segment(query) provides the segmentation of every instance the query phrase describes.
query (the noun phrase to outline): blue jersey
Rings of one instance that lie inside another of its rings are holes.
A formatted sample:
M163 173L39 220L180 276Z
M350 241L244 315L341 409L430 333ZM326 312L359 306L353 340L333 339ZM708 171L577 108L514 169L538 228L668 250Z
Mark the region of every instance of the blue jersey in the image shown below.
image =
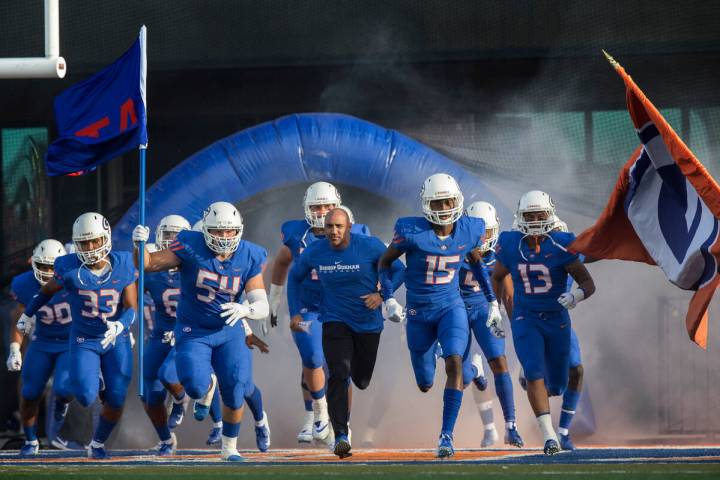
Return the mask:
M514 308L543 312L552 312L564 310L557 300L560 295L566 291L568 275L564 267L578 259L577 255L566 250L568 245L576 238L572 233L558 232L552 232L548 234L551 238L544 238L540 243L540 247L538 252L530 248L524 239L524 234L517 231L505 231L500 234L496 248L496 259L508 269L512 277L514 288Z
M122 294L125 288L136 281L138 273L133 263L132 254L128 252L116 252L112 251L106 258L110 263L112 271L99 276L92 273L87 267L83 266L76 254L70 254L56 258L54 266L55 274L55 281L67 291L72 313L72 335L80 334L85 337L92 338L103 337L107 329L105 322L117 320L124 311Z
M325 237L323 236L316 236L312 231L312 227L304 220L291 220L284 223L281 227L281 236L283 244L290 250L293 259L297 259L308 246L317 240ZM301 301L304 308L315 311L319 310L321 302L319 278L314 270L302 283L301 296ZM370 232L369 228L363 224L352 224L350 233L354 233L369 236Z
M458 272L469 252L481 244L485 231L484 220L463 215L454 225L453 233L443 240L435 233L430 223L424 217L410 217L400 218L396 223L392 245L406 255L405 285L407 290L407 303L414 306L429 305L439 306L460 300Z
M481 305L487 305L487 301L485 295L482 291L480 286L474 277L470 265L466 262L464 262L460 270L460 289L463 300L466 304ZM483 255L483 262L486 268L487 268L491 271L495 263L495 254L493 250L490 250Z
M177 272L157 272L145 274L145 288L151 298L155 307L153 323L153 330L160 333L174 329L176 321L176 311L180 296L180 274Z
M345 323L354 331L360 333L378 332L382 330L383 320L380 308L372 310L367 308L361 296L378 292L378 262L386 249L384 243L375 237L351 234L349 244L345 249L339 250L332 248L328 240L324 239L315 242L306 248L293 267L288 288L293 289L313 271L317 272L322 291L321 317L323 323L335 321ZM290 297L291 315L298 314L300 308L295 299Z
M219 315L223 311L219 306L225 303L238 301L248 280L262 273L266 260L267 254L265 249L251 242L241 240L236 251L228 259L221 261L216 258L216 254L207 247L202 233L186 230L180 232L170 248L181 261L180 272L180 300L177 310L177 323L187 327L215 332L221 330L225 325L225 319Z
M70 305L67 291L63 289L54 295L49 302L38 310L36 314L36 323L35 336L40 339L65 339L69 338L70 325L72 321ZM34 276L33 271L29 271L12 278L11 290L14 297L18 302L26 306L38 292L41 286Z

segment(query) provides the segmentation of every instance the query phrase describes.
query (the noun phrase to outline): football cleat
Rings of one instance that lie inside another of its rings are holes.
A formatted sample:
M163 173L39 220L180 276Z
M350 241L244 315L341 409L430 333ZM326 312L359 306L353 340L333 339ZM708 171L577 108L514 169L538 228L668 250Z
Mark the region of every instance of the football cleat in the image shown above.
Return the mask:
M26 442L21 448L19 454L20 457L29 457L33 456L38 455L39 451L39 443L36 439L34 442Z
M333 453L341 459L349 457L353 454L350 453L351 447L350 441L347 435L341 433L336 436L334 446Z
M268 419L267 415L263 410L263 417L261 421L257 423L255 427L256 443L257 447L259 451L265 453L269 448L271 443L270 436L271 432L270 431Z
M172 407L168 420L167 424L169 429L174 429L182 423L185 413L185 402L177 403L172 401Z
M481 448L487 448L492 446L496 443L499 438L496 428L493 425L493 428L484 430L483 438L481 442Z
M211 375L211 382L210 387L208 391L204 397L195 401L193 410L194 416L196 420L200 421L204 420L207 416L209 412L215 392L217 384L217 378L213 372Z
M109 459L110 457L105 448L104 445L96 447L91 446L88 449L88 458L98 460L102 460Z
M68 441L59 436L57 436L51 440L50 443L52 446L59 450L82 450L84 447L78 443L73 441Z
M560 446L559 446L557 441L553 439L550 439L545 442L544 449L544 453L547 455L554 455L560 452Z
M237 450L225 450L221 451L221 460L229 462L244 462L245 458L241 456Z
M446 434L444 433L440 435L437 452L437 458L448 458L454 455L453 438L451 434Z
M171 432L171 437L170 442L162 441L158 444L156 449L158 456L170 456L174 455L177 447L177 439L175 434Z
M504 442L505 444L514 446L518 448L521 448L525 445L516 427L511 428L507 428L505 433Z
M571 451L576 449L576 448L569 434L567 435L559 435L559 440L560 446L562 450Z
M332 428L330 424L328 419L324 419L320 421L314 422L312 435L313 439L320 441L325 441L329 437Z
M221 441L221 433L222 427L213 427L206 441L206 445L210 446L219 444Z
M297 439L299 443L311 443L313 439L313 422L314 416L312 411L305 411L305 417L303 426L301 430L297 435Z

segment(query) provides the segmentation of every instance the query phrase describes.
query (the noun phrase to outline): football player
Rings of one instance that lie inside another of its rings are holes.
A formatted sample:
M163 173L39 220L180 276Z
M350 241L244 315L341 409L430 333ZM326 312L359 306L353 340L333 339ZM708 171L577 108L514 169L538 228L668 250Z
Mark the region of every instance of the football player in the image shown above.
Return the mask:
M326 382L323 366L325 362L322 347L322 329L319 320L320 286L316 272L312 272L302 283L301 308L301 315L291 322L292 336L300 354L302 366L301 384L305 409L305 416L302 428L297 437L299 443L309 443L314 439L328 443L332 443L326 397ZM283 244L273 264L271 285L269 291L271 319L272 326L277 325L277 317L289 268L293 260L298 258L305 248L318 239L324 237L324 216L331 210L342 205L340 194L332 184L325 182L316 182L307 188L303 202L306 217L301 220L291 220L284 223L281 228L281 236ZM351 232L369 235L369 230L364 224L353 224Z
M10 354L7 361L7 366L10 371L20 371L23 366L23 359L21 354L22 334L33 337L25 356L25 364L22 370L22 384L20 412L26 441L20 451L20 456L31 456L38 453L37 424L40 399L49 378L54 372L53 387L55 401L50 439L51 444L63 450L67 442L55 437L62 427L72 396L69 379L68 358L70 326L72 319L67 291L62 290L52 296L47 304L37 311L36 320L17 325L23 329L13 328L11 332ZM11 284L12 295L18 302L17 319L39 290L53 277L55 259L66 254L66 250L61 243L53 239L45 239L36 246L31 257L32 270L14 277Z
M136 270L129 252L112 252L110 224L100 213L89 212L79 216L73 224L72 238L77 253L56 258L54 265L54 276L43 285L27 306L19 322L27 322L64 287L70 305L72 318L70 334L69 356L71 388L75 398L85 407L90 406L95 400L100 390L101 373L104 383L102 411L88 450L88 456L95 459L109 458L104 444L121 417L129 383L132 375L132 354L129 336L129 328L134 321L137 308Z
M454 178L446 174L436 174L425 179L421 191L423 217L403 217L396 221L394 239L379 262L379 267L386 318L403 315L402 308L393 297L391 278L391 263L402 255L406 256L405 284L407 291L407 341L418 388L425 393L432 387L435 373L435 354L437 343L441 343L447 378L443 398L443 419L437 454L441 458L454 455L453 430L461 404L464 386L462 364L469 352L469 329L466 309L460 294L457 273L466 257L490 305L489 314L492 318L500 316L498 304L489 284L489 278L482 262L481 247L485 233L485 225L482 219L463 215L463 195Z
M268 316L269 310L262 277L267 252L258 245L242 240L243 224L240 214L234 206L226 202L215 202L208 207L203 218L202 232L182 231L168 249L144 255L144 267L146 272L157 272L178 268L180 273L181 291L175 330L176 367L180 381L189 396L205 406L210 406L218 385L224 405L223 414L221 459L236 462L244 460L237 451L237 442L243 411L244 396L253 390L251 354L247 344L242 319L263 320ZM147 241L149 228L137 225L132 233L134 243ZM263 429L267 426L267 415L263 412L262 420L256 422L256 427ZM248 304L238 302L242 291L246 293Z
M505 443L519 448L523 446L523 441L517 430L512 382L505 354L505 345L504 332L487 328L486 323L489 306L469 266L465 264L460 270L460 287L462 296L466 306L471 331L486 358L493 373L496 393L504 415L505 423ZM481 248L483 262L490 270L495 262L495 247L499 234L499 220L494 206L486 202L478 201L467 207L466 212L467 216L484 219L486 231L485 238ZM482 402L480 411L485 427L481 447L487 447L493 445L498 436L492 421L491 402ZM477 376L471 371L471 362L469 357L464 364L465 384ZM502 299L507 309L512 310L512 298L506 294ZM510 279L506 278L505 282L510 284ZM512 294L512 285L508 291Z
M496 294L503 296L505 277L512 276L513 292L512 312L507 312L510 318L515 349L527 380L527 394L544 439L544 453L552 455L560 450L556 434L552 426L548 396L562 394L568 383L569 361L571 346L571 322L567 311L594 293L595 287L592 278L578 256L566 249L575 237L569 233L554 231L556 219L554 204L547 192L531 191L522 196L518 204L515 221L518 230L501 232L496 249L496 262L493 270L492 281ZM566 292L568 274L578 283L579 288Z

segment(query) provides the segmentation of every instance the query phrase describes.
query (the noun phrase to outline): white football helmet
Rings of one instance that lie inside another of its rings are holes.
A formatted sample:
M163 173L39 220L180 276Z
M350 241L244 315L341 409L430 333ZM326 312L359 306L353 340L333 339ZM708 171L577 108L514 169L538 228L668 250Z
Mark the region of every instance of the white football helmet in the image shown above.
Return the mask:
M495 207L490 203L482 201L477 201L468 206L466 210L466 214L471 217L479 218L484 220L486 231L485 233L486 237L481 247L483 253L494 249L498 239L500 226L499 221Z
M339 208L346 212L349 218L350 225L355 223L354 216L350 208L344 205L340 205L336 208Z
M547 193L540 191L531 191L524 194L519 201L516 214L517 229L527 235L542 235L548 233L554 229L556 217L554 203ZM534 221L529 221L525 219L525 213L535 213L538 212L546 212L546 219Z
M559 217L555 216L555 219L552 230L554 231L565 232L569 232L568 226L567 226L566 222L562 221Z
M243 224L241 215L233 205L227 202L215 202L209 206L205 213L203 220L202 231L204 235L206 245L214 252L221 255L227 255L232 253L237 249L240 242L243 231ZM211 233L216 230L232 229L236 230L236 234L229 237L224 237Z
M203 232L203 219L200 219L192 225L192 231Z
M111 238L111 228L106 218L99 213L89 212L81 215L76 219L73 225L72 238L76 251L75 253L84 265L92 265L106 258L110 252L112 247ZM80 242L99 238L103 239L101 246L91 250L82 250Z
M331 184L326 182L316 182L308 187L304 196L303 202L306 220L311 227L316 228L323 228L325 215L319 215L313 212L310 207L317 205L331 205L335 207L341 206L341 198L339 193L335 187Z
M453 177L447 174L441 173L429 176L424 182L421 191L422 210L425 217L428 221L436 225L450 225L457 221L463 214L463 203L464 199L461 191L457 183ZM430 205L433 200L453 199L455 204L454 207L448 210L433 210Z
M167 249L180 231L185 230L190 230L190 224L185 218L179 215L168 215L161 219L156 229L155 238L155 244L159 250Z
M67 254L65 248L59 241L52 239L47 239L40 242L35 248L32 255L31 260L34 275L36 279L41 285L45 285L54 275L53 271L48 272L40 270L38 265L54 267L54 262L56 258Z

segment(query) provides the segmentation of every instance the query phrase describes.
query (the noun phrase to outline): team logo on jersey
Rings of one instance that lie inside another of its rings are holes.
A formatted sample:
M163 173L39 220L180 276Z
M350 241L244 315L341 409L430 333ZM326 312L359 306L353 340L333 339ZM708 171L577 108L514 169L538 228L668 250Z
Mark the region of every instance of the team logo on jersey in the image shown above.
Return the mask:
M81 337L77 337L76 340L77 343L83 343L85 342L85 338L80 336Z
M191 327L187 326L185 328L184 326L182 330L184 333L188 333L192 331Z
M409 314L407 315L415 316L417 312L415 311L417 310L410 308L412 309L408 309L407 313Z
M442 245L441 244L440 249L444 251L447 250L448 247L446 245Z

